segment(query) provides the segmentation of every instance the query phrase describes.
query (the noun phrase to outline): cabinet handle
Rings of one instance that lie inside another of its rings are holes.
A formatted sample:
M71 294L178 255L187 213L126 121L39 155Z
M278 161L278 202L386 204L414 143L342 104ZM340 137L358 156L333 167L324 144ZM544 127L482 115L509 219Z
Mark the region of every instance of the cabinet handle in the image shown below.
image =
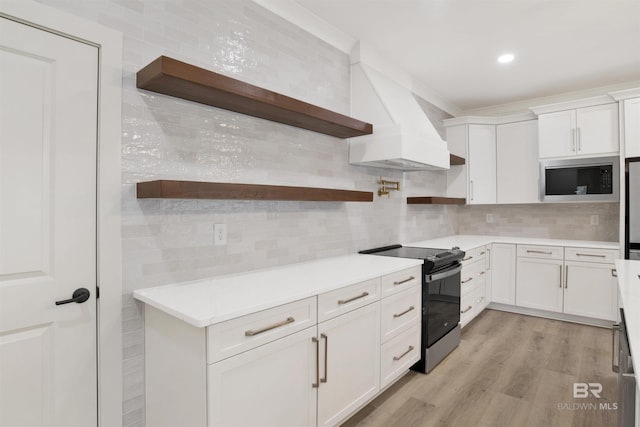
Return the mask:
M613 277L618 277L617 272L617 270L615 269L611 269L611 273Z
M576 256L593 257L602 258L606 258L606 255L598 254L590 254L576 253Z
M403 284L415 279L415 277L414 276L410 276L410 277L404 280L400 281L394 281L393 284L394 286Z
M474 180L470 180L470 200L472 201L474 200L473 181Z
M393 359L394 361L398 361L411 352L414 348L414 347L410 345L408 349L405 352L398 356L394 356Z
M315 343L316 349L316 382L312 384L312 388L318 388L319 386L320 381L319 376L319 341L316 337L312 337L312 342Z
M576 152L576 132L575 128L572 128L571 131L572 149L572 151Z
M254 336L265 332L294 322L296 320L292 317L289 317L285 320L266 327L256 330L249 330L245 331L245 336Z
M353 301L358 299L363 298L369 295L369 293L367 292L363 292L362 294L345 300L338 300L338 304L341 305L346 304Z
M461 314L463 314L467 312L472 309L472 306L468 306L468 308L462 311L461 310Z
M577 148L578 146L577 151L581 151L581 129L579 126L577 129Z
M466 280L462 280L461 283L464 284L468 282L473 280L473 277L470 278Z
M470 257L463 258L462 261L467 261L474 258L472 257L474 256L468 256Z
M619 364L617 363L618 359L618 349L615 347L619 347L619 342L615 339L619 337L620 325L621 324L617 323L611 326L612 332L612 371L618 373L619 371ZM616 346L616 342L618 342L618 346Z
M479 271L479 275L484 275L485 273L485 271L481 271L480 273Z
M534 253L539 254L552 255L552 251L548 251L534 250L526 250L527 253Z
M410 306L408 309L402 312L397 314L393 314L393 318L399 318L415 309L415 307L414 306Z
M324 377L320 379L321 384L322 383L326 383L327 382L328 374L328 368L327 370L328 364L328 336L324 334L321 334L321 339L325 340L324 361Z
M563 274L562 276L563 270L562 265L559 265L559 279L560 277L559 284L559 288L562 288L563 286Z
M568 277L569 265L566 265L565 268L565 289L568 289Z

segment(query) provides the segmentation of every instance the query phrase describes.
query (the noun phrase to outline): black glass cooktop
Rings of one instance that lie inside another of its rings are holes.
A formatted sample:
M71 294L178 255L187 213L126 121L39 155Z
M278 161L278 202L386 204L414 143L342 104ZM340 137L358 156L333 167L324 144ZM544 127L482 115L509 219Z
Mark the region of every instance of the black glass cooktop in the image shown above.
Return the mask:
M395 245L383 247L361 251L360 253L394 257L417 259L422 259L427 270L435 268L455 262L463 258L465 253L458 248L447 249L435 248L427 248Z

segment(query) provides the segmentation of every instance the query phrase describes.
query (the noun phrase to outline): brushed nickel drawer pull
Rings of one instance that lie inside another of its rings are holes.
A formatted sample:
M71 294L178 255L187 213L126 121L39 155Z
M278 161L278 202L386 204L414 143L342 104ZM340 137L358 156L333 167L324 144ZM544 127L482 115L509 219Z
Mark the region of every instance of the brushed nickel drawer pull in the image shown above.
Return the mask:
M474 256L470 256L465 258L464 258L460 261L467 261L474 258L472 257Z
M415 307L414 306L410 306L408 309L400 313L396 314L393 315L393 318L399 318L415 309Z
M606 255L598 254L590 254L576 253L576 256L594 257L601 258L606 258Z
M470 278L466 280L462 280L461 283L463 284L473 280L473 277Z
M615 269L611 269L611 273L613 277L618 277L617 272L617 270Z
M480 273L479 271L479 275L484 275L485 273L485 271L481 271Z
M526 250L527 253L534 253L539 254L552 255L553 252L552 251L548 251L532 250Z
M463 311L461 311L461 314L463 314L467 312L472 309L472 306L468 306L468 308Z
M411 352L414 348L414 347L410 345L408 349L405 352L398 356L394 356L393 359L394 361L398 361L402 359L405 356Z
M393 282L394 286L396 285L400 285L408 282L415 279L415 277L414 276L410 276L410 277L404 280L397 282L399 281L395 281Z
M484 255L485 254L484 250L483 252L480 252L480 255Z
M357 296L344 300L338 300L338 304L341 305L351 302L358 299L363 298L369 295L369 293L367 292L363 292L361 295Z
M324 361L324 377L320 379L321 384L322 383L326 383L327 382L328 374L328 336L324 334L321 334L321 339L325 340Z
M312 384L312 388L318 388L320 383L319 370L319 341L316 337L312 337L312 342L315 343L316 349L316 382Z
M265 332L274 329L294 322L296 320L292 317L289 317L285 320L266 327L256 330L249 330L245 331L245 336L254 336Z

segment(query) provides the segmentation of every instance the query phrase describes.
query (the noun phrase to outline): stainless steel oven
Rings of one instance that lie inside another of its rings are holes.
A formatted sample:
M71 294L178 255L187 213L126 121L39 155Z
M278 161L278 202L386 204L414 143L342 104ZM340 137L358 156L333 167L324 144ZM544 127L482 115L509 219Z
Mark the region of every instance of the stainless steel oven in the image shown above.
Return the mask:
M436 249L394 245L362 251L360 253L387 256L419 259L423 259L422 274L422 304L421 359L411 369L428 373L452 351L456 348L460 341L460 300L461 278L461 260L466 254L458 248L446 249Z

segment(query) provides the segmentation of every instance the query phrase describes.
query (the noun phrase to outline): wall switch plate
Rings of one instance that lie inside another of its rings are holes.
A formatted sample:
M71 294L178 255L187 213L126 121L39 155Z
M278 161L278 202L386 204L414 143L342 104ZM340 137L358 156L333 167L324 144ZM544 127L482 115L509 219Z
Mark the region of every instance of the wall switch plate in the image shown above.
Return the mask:
M590 220L591 225L599 225L599 215L591 215Z
M493 215L494 214L488 213L486 215L486 222L489 223L493 223Z
M227 225L225 224L214 224L214 245L217 246L222 246L227 244Z

